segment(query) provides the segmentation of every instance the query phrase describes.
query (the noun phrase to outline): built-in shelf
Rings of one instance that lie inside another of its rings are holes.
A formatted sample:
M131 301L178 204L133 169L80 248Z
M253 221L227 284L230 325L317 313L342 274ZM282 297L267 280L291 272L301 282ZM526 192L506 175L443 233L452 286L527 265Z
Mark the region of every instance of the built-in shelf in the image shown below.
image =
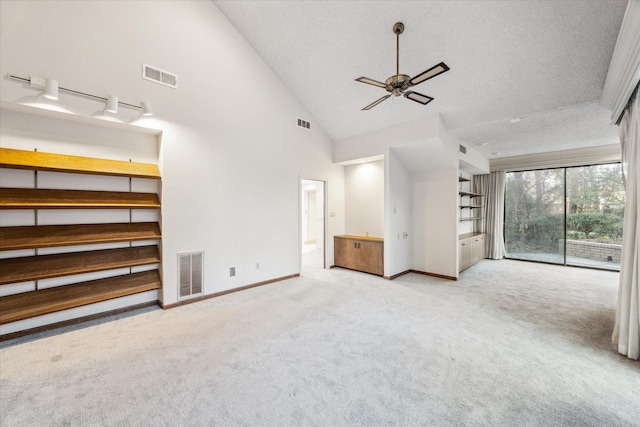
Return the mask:
M0 148L0 167L15 169L24 169L40 171L47 171L101 175L134 177L160 179L160 173L157 165L142 163L74 156L4 148Z
M476 220L480 220L484 218L485 217L462 217L464 218L460 218L460 222Z
M27 257L9 258L0 260L0 285L44 279L56 277L128 267L160 263L160 257L157 245L121 248L47 255L40 255Z
M160 289L161 282L158 270L143 272L111 277L103 279L56 287L40 290L11 295L0 298L0 324L4 324L95 303L138 293Z
M476 223L461 225L461 229L468 230L474 230L459 235L458 258L458 271L460 272L468 268L483 258L485 251L484 247L485 235L476 231ZM485 195L471 191L465 191L472 189L471 183L472 179L468 178L459 177L460 214L459 223L482 220L483 219L482 212L477 210L483 208L482 200L473 200L484 196ZM466 218L463 214L465 209L469 210Z
M115 223L67 225L24 226L8 227L0 227L0 250L32 249L50 247L102 243L107 243L161 239L161 233L157 222L141 222L139 223Z
M158 291L162 286L157 264L161 263L160 249L161 232L159 222L135 222L134 210L142 209L153 210L152 216L159 217L160 201L157 193L114 191L99 191L103 181L120 185L128 177L130 190L136 179L147 180L144 187L159 187L160 172L157 164L79 156L1 147L0 152L0 168L21 170L26 172L7 174L19 180L8 180L32 188L11 188L7 185L0 189L0 210L12 210L23 225L0 227L0 251L4 251L0 260L0 282L4 296L0 297L0 324L11 323L3 337L15 331L24 332L26 328L49 326L53 323L81 318L87 313L96 316L107 314L110 306L119 310L158 300ZM157 142L161 131L142 127L104 121L89 117L30 107L0 101L3 118L15 125L15 129L29 136L34 122L43 129L53 125L52 139L69 137L73 142L104 130L104 135L96 135L99 144L116 135L137 143ZM104 215L93 217L93 213L72 213L63 211L76 209L116 209L129 210L129 223L84 223L99 222ZM82 310L82 314L74 308L141 293L145 294ZM151 150L137 148L130 151L143 159L153 155ZM44 139L38 133L36 147L61 146ZM79 274L99 272L101 279L88 281ZM60 311L68 311L55 317L45 317L24 323L18 322ZM60 209L62 215L40 214L45 209ZM76 179L90 186L82 190L74 190ZM93 192L95 179L85 179L96 174L102 177ZM76 217L78 224L64 224ZM65 174L80 174L74 180ZM38 225L44 216L48 225ZM24 252L10 251L33 250L27 257ZM134 266L146 271L135 273ZM64 183L68 184L66 190L58 187ZM62 223L50 224L58 218ZM6 141L12 143L12 133ZM24 214L14 210L25 210Z
M477 193L463 191L459 191L459 195L465 197L472 197L470 198L481 197L485 195Z
M0 208L5 209L85 209L89 208L112 209L160 208L160 202L157 194L151 193L118 192L106 191L64 190L50 189L0 188Z

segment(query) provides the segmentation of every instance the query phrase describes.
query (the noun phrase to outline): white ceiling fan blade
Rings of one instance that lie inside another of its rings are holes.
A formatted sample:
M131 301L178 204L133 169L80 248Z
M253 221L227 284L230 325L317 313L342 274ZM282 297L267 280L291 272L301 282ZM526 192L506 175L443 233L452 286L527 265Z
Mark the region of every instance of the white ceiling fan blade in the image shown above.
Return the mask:
M423 105L425 105L432 101L434 98L415 92L411 91L404 93L405 97L419 103Z
M374 107L385 100L389 98L392 95L387 95L382 97L370 104L363 108L362 107L363 112L364 110L368 110Z
M364 83L369 84L383 88L387 89L386 88L386 84L366 77L360 77L354 80Z
M414 86L449 70L449 67L443 62L442 62L421 73L409 80L408 85L410 86Z

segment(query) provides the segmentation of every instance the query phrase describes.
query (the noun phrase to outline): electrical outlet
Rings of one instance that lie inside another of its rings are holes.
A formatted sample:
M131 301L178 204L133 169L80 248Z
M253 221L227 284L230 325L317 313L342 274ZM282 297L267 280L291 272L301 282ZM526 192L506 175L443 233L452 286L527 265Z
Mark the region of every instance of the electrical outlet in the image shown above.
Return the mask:
M230 278L231 277L232 277L236 275L236 271L235 267L231 267L229 271Z

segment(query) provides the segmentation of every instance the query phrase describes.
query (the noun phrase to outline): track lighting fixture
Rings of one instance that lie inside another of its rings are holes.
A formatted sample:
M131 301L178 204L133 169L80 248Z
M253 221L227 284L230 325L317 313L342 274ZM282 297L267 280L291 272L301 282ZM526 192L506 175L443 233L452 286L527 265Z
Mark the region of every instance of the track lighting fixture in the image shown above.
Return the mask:
M58 92L63 92L74 95L101 101L106 103L105 111L113 114L117 114L119 106L139 110L142 116L153 116L152 110L148 102L142 102L140 106L119 101L118 97L114 95L110 95L106 98L62 87L59 87L58 81L49 78L45 79L34 77L26 78L8 74L7 78L30 84L31 87L41 89L45 98L51 100L58 100Z

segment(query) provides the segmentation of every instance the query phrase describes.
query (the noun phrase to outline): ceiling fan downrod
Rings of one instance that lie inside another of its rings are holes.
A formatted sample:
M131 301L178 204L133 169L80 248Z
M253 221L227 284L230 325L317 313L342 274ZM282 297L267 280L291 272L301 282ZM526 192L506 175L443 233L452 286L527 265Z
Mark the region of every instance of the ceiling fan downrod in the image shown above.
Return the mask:
M393 27L393 31L396 35L396 75L399 75L399 35L403 33L404 29L404 24L401 22L396 22Z

